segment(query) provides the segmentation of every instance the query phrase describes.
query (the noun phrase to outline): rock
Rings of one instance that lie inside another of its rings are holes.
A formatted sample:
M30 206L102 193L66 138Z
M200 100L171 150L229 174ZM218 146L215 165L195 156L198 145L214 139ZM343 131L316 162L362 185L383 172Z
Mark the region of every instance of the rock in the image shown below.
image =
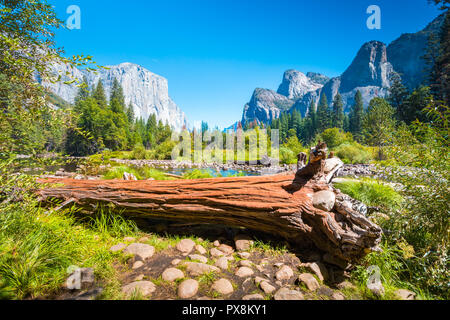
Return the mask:
M247 260L242 260L238 262L239 266L243 267L247 267L251 268L253 264L251 261Z
M241 299L244 300L264 300L264 297L260 294L249 294L251 295L246 295Z
M144 274L140 274L134 278L134 281L140 281L144 279L145 275Z
M124 172L123 176L123 180L132 181L136 181L138 180L132 173Z
M98 70L95 72L74 67L68 67L66 64L60 63L52 66L51 70L57 74L64 74L68 71L75 79L82 80L85 76L88 84L97 83L99 79L104 83L105 91L111 92L112 83L111 79L117 79L127 100L132 98L133 109L136 119L147 119L153 113L155 113L157 121L161 120L181 133L182 127L188 124L184 113L175 103L170 97L167 79L154 73L139 65L131 63L123 63L108 67L108 69ZM50 91L56 94L69 103L73 103L79 89L76 85L76 83L68 85L61 81L46 85Z
M267 281L269 280L258 276L256 276L254 280L256 282L254 283L258 285L263 281Z
M217 240L216 239L213 243L213 244L215 247L219 247L220 246L220 242Z
M345 296L341 293L339 292L335 292L331 295L331 299L334 300L345 300Z
M313 198L313 206L321 210L329 212L333 209L336 199L335 193L332 191L326 190L325 190L314 193Z
M191 260L197 260L203 263L207 263L208 262L208 258L205 257L201 255L197 254L193 254L189 255L189 257Z
M127 246L127 245L123 243L119 243L119 244L112 246L109 250L112 252L118 252L124 250Z
M273 286L267 281L261 281L260 284L261 289L267 294L270 294L276 290L277 289Z
M134 242L135 240L135 238L133 237L125 237L123 240L126 242Z
M250 253L246 252L240 252L239 251L238 256L243 259L248 259L250 257Z
M215 266L216 266L223 270L227 270L228 268L228 259L225 257L221 257L215 262Z
M144 264L144 262L140 260L136 261L133 264L132 269L134 270L139 268L143 266Z
M203 263L191 262L185 262L186 267L187 265L186 270L190 275L195 276L199 276L206 273L213 272L220 272L220 269L214 266L208 265Z
M278 268L282 267L282 266L285 264L280 262L278 263L274 263L274 266Z
M394 293L396 296L402 300L415 300L416 295L414 292L404 289L399 289L394 292Z
M308 263L304 265L307 267L316 274L320 281L323 281L328 280L329 276L328 271L323 263L319 262L314 262L312 263Z
M70 275L67 279L66 282L66 288L72 290L74 289L79 290L84 289L90 286L95 282L94 269L92 268L76 268Z
M275 276L277 280L282 281L288 280L295 275L293 271L289 266L285 265L284 265L276 272Z
M226 279L222 278L214 282L213 286L212 284L212 289L216 291L221 294L225 295L230 294L234 291L233 287L230 281Z
M206 254L207 252L207 250L201 245L196 245L195 247L196 251L200 253L202 255Z
M184 239L177 243L176 248L178 250L183 253L189 254L193 249L195 245L195 243L193 240L189 239Z
M303 273L298 277L299 281L303 282L310 291L314 291L318 289L320 286L318 282L314 277L312 274L307 273Z
M294 290L290 290L289 288L281 288L275 293L274 298L276 300L304 300L304 297L302 293L298 291Z
M184 278L184 273L180 270L176 268L167 268L162 274L162 279L166 281L172 282L178 279L180 279Z
M171 264L175 266L179 264L182 260L180 259L175 259L171 261Z
M235 242L235 246L238 251L246 251L250 249L254 242L249 236L245 235L238 235L234 238Z
M324 286L322 286L317 290L317 294L325 296L330 297L334 294L334 291L328 287Z
M122 288L122 292L128 297L132 296L133 294L137 294L138 292L144 296L148 296L152 294L156 289L156 287L153 282L149 281L135 281L123 287Z
M211 298L206 296L203 296L196 299L197 300L213 300Z
M77 180L82 180L85 178L81 175L77 174L78 175L75 175L74 179Z
M251 269L247 267L241 267L236 271L235 275L239 277L244 278L251 276L254 274L254 271Z
M137 243L131 243L123 252L126 254L131 254L143 260L145 260L148 258L152 257L155 251L154 247L147 244Z
M234 250L231 246L224 244L220 244L219 247L216 248L221 251L227 255L233 254Z
M348 281L344 281L342 282L337 284L336 287L341 290L344 289L350 289L355 290L356 288L357 287Z
M199 283L196 280L192 279L188 279L179 284L177 292L179 297L183 299L188 299L196 295L198 291L199 287Z
M150 238L146 236L142 236L144 237L141 237L138 241L142 243L145 242L149 241L150 239Z
M223 252L215 248L212 248L210 251L211 256L216 257L220 257L226 255Z

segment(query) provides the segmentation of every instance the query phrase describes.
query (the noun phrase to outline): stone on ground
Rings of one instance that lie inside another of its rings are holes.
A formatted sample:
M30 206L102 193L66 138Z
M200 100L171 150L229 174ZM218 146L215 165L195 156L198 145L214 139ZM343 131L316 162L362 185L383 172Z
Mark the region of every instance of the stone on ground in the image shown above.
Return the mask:
M180 270L176 268L167 268L162 274L162 279L166 281L172 282L178 279L180 279L184 278L184 273Z
M199 276L206 273L213 272L220 272L220 269L214 266L208 265L208 264L193 262L187 262L183 263L186 265L186 270L190 275L195 276Z
M188 257L192 260L197 260L201 262L202 263L207 263L209 259L204 256L197 254L192 254Z
M144 262L140 260L136 261L133 264L132 269L134 270L139 268L143 266L144 264Z
M251 276L254 274L254 271L251 269L247 267L241 267L236 271L235 275L239 277L244 278Z
M230 294L234 291L233 287L230 281L226 279L222 278L214 282L213 286L212 284L212 289L216 291L221 294L225 295Z
M303 282L310 291L314 291L318 289L320 286L318 282L315 277L311 274L307 273L303 273L298 277L299 281Z
M239 266L244 267L249 267L251 268L253 264L251 261L247 260L242 260L238 262Z
M323 263L319 262L315 262L311 263L308 263L303 265L305 266L311 270L319 279L321 281L323 281L328 280L329 276L328 271Z
M196 280L192 279L188 279L179 284L177 292L179 297L183 299L188 299L196 295L198 291L199 287L199 283Z
M207 250L201 245L196 245L195 247L196 251L200 253L202 255L206 254L207 252Z
M231 246L224 244L220 244L218 248L217 249L221 251L227 255L233 254L234 250Z
M250 253L246 252L239 252L238 254L240 258L244 259L248 259L250 257Z
M212 248L210 251L211 256L214 257L220 257L225 255L225 253L221 251L216 248Z
M143 260L145 260L148 258L152 257L155 251L154 247L147 244L137 243L131 243L123 252L126 254L131 254Z
M246 251L250 249L254 242L253 241L250 236L239 234L241 235L236 235L235 239L234 237L235 242L235 246L238 251Z
M184 239L177 243L176 247L180 252L188 254L192 251L195 245L195 243L193 240L189 239Z
M282 281L288 280L295 275L293 271L289 266L285 265L283 265L276 273L275 275L277 280Z
M288 288L281 288L275 293L274 298L276 300L304 300L303 294L300 292L296 290L291 290Z
M260 294L249 294L251 295L246 295L241 299L244 300L264 300L264 297Z
M394 292L394 293L396 296L402 300L415 300L416 295L414 292L404 289L399 289Z
M109 250L112 252L116 252L124 250L127 246L127 245L123 243L119 243L119 244L112 246Z
M156 290L156 286L150 281L136 281L127 285L122 288L122 292L127 296L129 297L130 296L134 293L139 293L143 295L144 296L148 296Z
M276 288L273 286L267 281L261 281L260 284L261 289L267 294L271 294Z
M223 270L227 270L228 268L228 259L225 257L221 257L218 259L217 260L214 265L217 267L218 267Z

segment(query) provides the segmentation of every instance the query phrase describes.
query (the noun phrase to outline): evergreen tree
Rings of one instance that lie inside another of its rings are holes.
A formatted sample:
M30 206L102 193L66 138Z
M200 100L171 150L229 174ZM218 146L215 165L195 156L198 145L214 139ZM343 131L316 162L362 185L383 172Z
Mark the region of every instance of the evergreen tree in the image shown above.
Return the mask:
M350 113L350 117L349 121L350 127L350 132L352 133L356 140L360 141L362 129L362 120L364 112L364 109L362 95L359 89L355 95L355 102Z
M433 71L431 74L430 84L431 90L435 98L439 100L444 101L448 106L450 103L450 12L447 10L442 28L438 37L438 43L437 52L434 61Z
M157 123L156 116L157 115L153 114L149 116L146 127L146 139L145 141L147 148L152 148L156 147L156 141Z
M332 123L332 127L343 129L344 127L344 118L343 107L343 103L341 95L337 93L334 99L333 104Z
M369 104L368 111L364 115L362 119L362 131L365 142L370 145L380 147L386 144L394 131L395 127L395 118L394 120L395 111L389 103L384 98L373 98Z
M97 85L94 89L93 87L93 92L92 96L98 103L100 107L105 108L107 107L107 101L105 92L102 80L99 80Z
M320 133L331 126L331 120L329 108L327 98L325 94L323 93L319 102L319 104L317 108L317 129Z
M124 106L123 110L124 108L125 110L125 96L124 98L123 90L122 86L121 86L116 78L114 78L111 90L110 99L111 102L113 99L117 99L117 100L120 104L120 105Z
M345 114L344 116L343 129L346 132L350 132L350 123L349 116Z
M83 81L80 85L78 90L77 95L75 98L75 104L77 104L77 102L87 99L89 97L89 93L87 80L86 76L83 77Z
M399 75L395 73L392 77L391 80L392 83L390 88L389 89L389 95L387 99L387 100L391 105L394 109L398 110L402 107L401 106L407 97L408 95L408 90L403 84Z
M133 124L135 120L135 116L133 106L130 102L128 109L127 107L127 112L126 112L129 124L131 125Z
M418 120L424 122L428 120L425 113L423 112L424 108L430 104L432 100L432 96L430 92L430 88L428 87L421 86L410 94L400 106L401 107L397 110L398 118L403 121L407 124L411 124L413 121Z

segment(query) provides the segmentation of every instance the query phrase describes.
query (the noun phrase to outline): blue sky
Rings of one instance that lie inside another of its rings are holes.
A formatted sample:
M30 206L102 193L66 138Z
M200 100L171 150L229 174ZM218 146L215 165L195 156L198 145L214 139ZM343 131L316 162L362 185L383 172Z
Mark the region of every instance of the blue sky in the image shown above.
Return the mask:
M226 127L241 119L243 107L249 100L254 89L259 87L277 90L285 70L293 68L304 72L313 71L332 76L340 75L348 66L363 43L374 39L389 43L404 33L420 31L440 13L436 7L428 4L427 0L308 0L275 0L271 1L255 0L127 0L49 0L62 20L69 18L66 10L69 5L78 5L81 10L81 30L61 30L57 32L57 45L65 48L67 55L78 54L90 54L99 64L106 65L130 62L142 65L151 71L168 79L170 96L186 114L190 123L204 119L212 126ZM366 10L369 5L378 5L381 10L381 30L369 30L366 26L367 15Z

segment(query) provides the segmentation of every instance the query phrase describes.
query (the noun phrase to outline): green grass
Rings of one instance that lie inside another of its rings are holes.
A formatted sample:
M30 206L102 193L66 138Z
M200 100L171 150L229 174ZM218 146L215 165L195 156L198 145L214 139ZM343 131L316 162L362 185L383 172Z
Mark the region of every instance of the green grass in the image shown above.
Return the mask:
M378 207L390 210L399 209L403 201L403 199L399 193L395 191L392 187L380 181L368 178L364 178L360 180L350 180L343 182L334 184L335 187L344 193L370 206Z
M107 180L118 179L122 179L125 172L133 174L138 180L147 180L151 178L158 180L169 180L173 179L164 174L164 172L156 169L147 167L135 168L130 166L122 165L111 168L103 175L103 179Z

